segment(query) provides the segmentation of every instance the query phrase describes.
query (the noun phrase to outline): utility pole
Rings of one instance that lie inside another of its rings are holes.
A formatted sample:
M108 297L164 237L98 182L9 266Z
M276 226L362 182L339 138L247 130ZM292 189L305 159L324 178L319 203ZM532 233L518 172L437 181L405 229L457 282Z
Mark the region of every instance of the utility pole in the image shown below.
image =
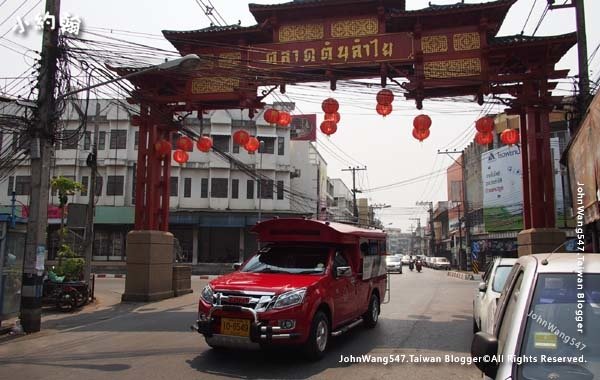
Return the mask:
M100 102L96 99L96 108L94 121L94 125L92 151L88 157L87 164L91 169L90 180L88 188L88 196L89 200L86 215L85 244L85 257L84 282L89 285L89 283L91 276L93 253L94 227L95 193L96 188L97 172L98 167L97 162L98 157L99 129L100 124L99 122L101 107ZM87 115L83 116L87 118Z
M580 90L579 109L580 118L584 117L588 104L590 92L589 85L589 72L588 63L587 40L585 17L584 0L572 0L567 4L555 4L556 0L547 0L550 10L569 8L575 8L576 20L578 52L579 74L579 86Z
M358 210L356 197L356 193L362 191L357 190L356 187L356 171L367 170L367 167L361 168L357 166L358 167L350 167L347 169L343 169L340 171L351 171L352 173L353 184L352 188L353 198L353 209L355 220L357 223L358 221Z
M409 218L409 220L413 220L417 222L417 226L415 232L415 240L417 240L417 250L418 254L421 254L421 244L420 233L421 231L420 218Z
M429 244L430 256L435 256L434 252L435 244L435 232L434 228L433 211L433 202L429 201L430 202L424 201L422 202L420 201L415 203L418 206L428 206L429 219L430 229L430 240Z
M39 73L39 87L37 103L37 117L30 132L31 140L30 156L31 160L31 177L30 206L27 229L21 298L21 312L20 317L23 330L28 333L41 331L41 306L44 268L46 249L47 212L49 193L50 172L56 116L55 97L56 77L58 53L58 34L60 14L60 0L46 0L45 12L55 18L54 25L44 23L41 57L41 65Z

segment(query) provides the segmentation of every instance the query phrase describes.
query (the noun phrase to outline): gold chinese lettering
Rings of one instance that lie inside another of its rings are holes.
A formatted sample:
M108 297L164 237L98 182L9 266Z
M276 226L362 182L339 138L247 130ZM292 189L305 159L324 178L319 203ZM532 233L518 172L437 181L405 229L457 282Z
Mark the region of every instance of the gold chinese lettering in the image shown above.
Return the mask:
M315 58L316 52L314 48L308 48L304 50L303 58L303 62L315 62Z
M348 46L339 46L338 49L337 58L342 59L344 59L344 61L347 61L349 56L349 50Z
M382 51L382 55L385 57L392 57L393 53L393 43L391 42L384 42L383 45Z
M335 38L354 37L368 36L377 34L378 32L379 25L377 17L372 17L360 19L348 20L333 22L331 25L331 36Z
M469 33L460 33L454 34L453 39L453 46L455 51L475 50L480 48L480 37L479 33L475 32L471 32Z
M426 54L433 53L448 52L448 44L447 37L443 35L436 35L434 36L428 36L422 37L421 42L421 50Z
M294 63L298 63L299 61L299 51L297 50L293 50L292 53L294 57Z
M291 63L290 60L290 51L288 50L286 51L282 51L281 54L281 63Z
M334 59L333 58L333 50L329 41L327 41L326 40L325 45L321 50L321 55L320 57L321 61L330 60Z
M319 40L324 38L324 28L322 24L298 24L296 25L282 25L279 30L279 41L282 42L306 41L313 40Z
M374 56L376 59L379 55L379 40L376 38L372 40L368 43L373 47Z
M354 59L358 59L362 58L362 47L360 43L360 39L354 39L354 45L352 45L352 58Z

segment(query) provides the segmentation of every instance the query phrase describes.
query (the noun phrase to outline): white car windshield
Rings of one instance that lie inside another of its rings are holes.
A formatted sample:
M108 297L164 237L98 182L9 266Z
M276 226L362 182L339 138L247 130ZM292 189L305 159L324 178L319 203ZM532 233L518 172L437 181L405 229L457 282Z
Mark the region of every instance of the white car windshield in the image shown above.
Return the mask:
M276 273L299 274L323 274L325 270L328 259L329 248L320 246L269 246L262 249L254 256L241 268L241 272L260 273Z
M389 263L400 263L402 258L394 256L389 256L387 257L386 258L386 262Z
M520 355L538 358L536 363L524 363L518 367L519 374L518 379L575 379L588 380L600 378L600 274L584 274L578 283L578 274L540 274L536 286L526 324L526 328ZM575 361L565 362L569 357L583 362ZM581 326L583 333L577 331Z

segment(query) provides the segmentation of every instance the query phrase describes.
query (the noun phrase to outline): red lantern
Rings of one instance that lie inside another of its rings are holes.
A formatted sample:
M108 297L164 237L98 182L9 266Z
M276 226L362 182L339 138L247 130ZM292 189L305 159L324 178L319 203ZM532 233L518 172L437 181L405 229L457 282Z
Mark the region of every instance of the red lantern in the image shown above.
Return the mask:
M337 131L337 124L332 121L323 121L320 126L321 131L325 134L329 136Z
M337 112L339 109L339 105L338 101L333 98L327 98L329 99L325 99L322 103L322 110L327 114L331 114Z
M420 130L416 128L413 128L412 134L414 138L420 141L421 142L427 138L428 138L430 134L430 130L428 129Z
M170 154L171 150L171 144L167 141L163 139L160 139L155 143L154 148L156 153L159 157L163 157Z
M325 114L324 119L326 121L332 121L337 124L338 123L340 122L341 117L339 113L340 112L336 112L329 114Z
M177 148L186 151L192 151L193 149L193 140L186 136L180 136L177 142Z
M273 109L267 109L264 114L264 120L271 124L276 123L277 123L279 119L279 113L277 110Z
M500 138L503 143L508 145L512 145L518 143L519 141L519 131L515 129L506 129L501 133Z
M490 133L493 131L494 127L494 119L490 117L483 117L476 121L476 128L478 132L485 133Z
M197 142L197 147L200 151L205 152L209 152L213 145L213 142L211 138L206 136L202 136Z
M189 157L188 153L185 151L181 149L177 149L173 154L173 158L177 163L182 164L188 161Z
M475 141L477 144L484 145L488 145L493 142L493 136L491 132L486 133L478 132L477 132L475 136Z
M253 153L257 151L259 149L260 145L260 144L259 140L255 137L250 137L246 144L245 143L244 147L249 153Z
M279 111L279 115L277 123L279 126L283 126L284 127L289 125L291 121L291 115L287 112L281 111L280 113Z
M377 101L378 104L387 105L391 105L391 104L394 99L394 95L392 91L387 89L383 89L378 92L378 93L376 97Z
M431 118L427 115L422 114L417 116L416 116L413 121L413 125L416 130L420 131L424 131L429 129L432 124L432 122Z
M247 131L243 130L237 130L233 135L233 140L235 144L243 146L247 143L250 137L250 136Z
M383 116L384 117L388 115L392 112L392 105L390 104L386 105L382 104L377 104L376 109L377 113Z

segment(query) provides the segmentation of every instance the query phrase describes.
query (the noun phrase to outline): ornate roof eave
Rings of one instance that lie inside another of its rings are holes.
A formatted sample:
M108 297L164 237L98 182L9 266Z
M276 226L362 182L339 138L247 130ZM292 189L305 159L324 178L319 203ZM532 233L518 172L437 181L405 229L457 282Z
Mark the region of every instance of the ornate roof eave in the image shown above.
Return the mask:
M250 11L253 15L258 23L262 23L272 16L280 13L293 12L285 15L291 15L293 19L297 19L309 12L314 16L317 10L321 16L325 10L329 10L339 15L344 13L361 14L361 11L368 8L374 10L379 6L390 7L395 7L399 9L405 9L406 0L304 0L300 1L294 1L277 4L258 4L252 3L248 5Z
M456 26L457 21L453 16L459 16L463 19L470 15L478 19L482 16L496 16L492 19L488 18L488 22L495 24L495 27L490 30L490 35L495 35L498 31L511 7L518 0L499 0L482 3L472 4L459 2L461 3L445 5L433 5L426 8L415 10L404 10L388 9L390 19L398 18L420 20L422 23L423 17L436 17L435 26L442 29L445 25L439 23L441 16L442 20L447 20L448 26Z
M195 30L184 31L162 30L163 35L180 53L189 46L198 45L202 42L206 42L210 44L217 43L223 43L230 44L233 42L237 44L239 40L244 39L249 43L266 42L270 42L271 32L266 30L259 24L250 26L231 25L227 26L213 26Z
M577 42L577 33L574 32L565 34L552 36L542 36L538 37L532 36L518 35L494 37L488 39L490 52L489 53L490 57L499 54L503 57L507 51L514 55L517 51L522 50L528 56L532 55L531 49L540 48L551 49L546 51L551 56L539 57L538 59L554 58L553 64L560 60Z

